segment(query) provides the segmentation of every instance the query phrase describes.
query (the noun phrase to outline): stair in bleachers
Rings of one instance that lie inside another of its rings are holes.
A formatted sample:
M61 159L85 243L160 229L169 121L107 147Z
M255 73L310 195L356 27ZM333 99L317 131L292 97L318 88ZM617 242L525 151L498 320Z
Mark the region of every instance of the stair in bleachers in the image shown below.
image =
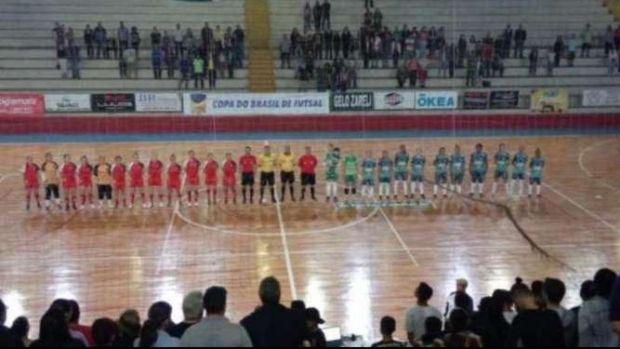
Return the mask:
M246 27L248 35L249 63L249 81L248 83L250 92L274 92L276 87L274 74L272 66L271 47L271 29L269 4L267 0L247 0L245 8Z

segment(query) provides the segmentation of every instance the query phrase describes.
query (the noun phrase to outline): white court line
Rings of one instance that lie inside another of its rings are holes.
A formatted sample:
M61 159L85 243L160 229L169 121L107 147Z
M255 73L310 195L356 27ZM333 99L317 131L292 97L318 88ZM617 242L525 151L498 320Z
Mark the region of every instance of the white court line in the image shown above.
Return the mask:
M543 183L543 186L547 188L573 205L586 213L590 216L609 228L616 233L620 233L620 229L607 221L597 214L586 208L574 200L563 193L559 190L546 183Z
M181 198L178 199L175 204L166 233L164 240L164 242L158 263L156 271L156 275L159 276L163 266L165 255L166 257L169 242L172 232L174 226L175 218L178 216L180 204L183 199L183 195L181 194ZM182 194L185 183L186 178L184 176L180 188L180 192Z
M605 141L594 144L584 149L580 152L578 160L581 171L589 177L594 179L599 182L604 186L615 191L619 189L603 180L595 178L595 177L584 164L584 159L585 155L594 149L615 141L614 139L610 139Z
M381 207L380 212L384 218L394 235L401 245L403 249L407 254L412 263L418 268L419 264L413 255L411 251L407 246L399 233L391 221L385 213L383 209Z
M283 246L285 260L288 274L289 282L291 290L291 294L292 300L297 300L297 290L295 282L293 270L291 261L290 254L284 223L280 202L279 198L276 198L276 208L280 229L280 233Z

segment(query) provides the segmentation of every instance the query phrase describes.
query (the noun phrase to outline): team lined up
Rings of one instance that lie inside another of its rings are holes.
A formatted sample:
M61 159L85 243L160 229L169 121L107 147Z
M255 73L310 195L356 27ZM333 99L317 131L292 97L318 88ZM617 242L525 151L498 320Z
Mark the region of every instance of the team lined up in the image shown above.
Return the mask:
M205 187L209 206L218 202L217 188L220 176L226 204L237 201L237 175L240 173L243 203L253 204L256 173L260 173L260 203L264 203L265 191L269 189L272 203L285 201L288 188L291 200L295 201L295 173L298 168L301 179L301 201L305 200L308 189L312 200L316 200L316 172L319 162L310 147L306 147L305 154L297 159L288 145L280 155L273 154L268 144L260 156L253 156L251 147L247 147L237 163L229 152L221 166L210 152L204 165L196 156L194 151L189 151L187 160L181 165L173 153L165 166L155 153L145 166L138 153L134 153L132 161L126 166L121 156L116 156L110 165L102 155L93 167L86 156L81 156L79 164L73 163L69 154L64 155L62 166L55 162L52 154L46 154L42 166L35 164L32 157L28 157L22 170L26 192L27 210L33 200L40 209L40 182L45 186L45 207L48 211L54 206L63 209L60 193L62 187L65 210L77 209L85 207L95 208L94 193L96 188L99 207L133 207L139 197L143 208L172 206L174 197L182 205L182 192L187 195L186 205L198 207L200 190L204 182ZM361 195L364 200L374 200L376 183L378 183L379 200L399 200L400 191L406 200L414 200L417 193L425 200L425 174L426 159L420 148L411 156L402 144L393 159L387 150L377 160L369 149L361 161L353 151L342 156L339 148L330 144L324 159L327 202L338 202L340 173L344 174L344 193L348 201L357 196L358 184L361 184ZM518 183L518 195L523 196L525 178L529 177L529 197L535 192L540 197L542 177L545 162L539 148L531 161L522 146L512 158L502 143L494 158L495 171L492 195L497 193L498 184L504 182L508 196L512 196ZM466 160L458 144L450 156L442 146L432 163L435 175L433 194L436 199L441 188L444 198L450 190L461 194L466 171ZM470 157L469 170L471 177L470 195L484 195L484 185L490 161L479 143ZM275 197L276 169L280 172L281 196Z

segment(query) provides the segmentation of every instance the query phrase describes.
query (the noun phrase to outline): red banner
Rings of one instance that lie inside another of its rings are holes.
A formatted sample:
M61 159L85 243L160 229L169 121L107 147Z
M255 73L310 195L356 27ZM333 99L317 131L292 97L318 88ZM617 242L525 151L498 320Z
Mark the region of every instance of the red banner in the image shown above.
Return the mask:
M13 116L36 117L42 117L44 114L44 100L43 95L35 94L0 94L0 116Z

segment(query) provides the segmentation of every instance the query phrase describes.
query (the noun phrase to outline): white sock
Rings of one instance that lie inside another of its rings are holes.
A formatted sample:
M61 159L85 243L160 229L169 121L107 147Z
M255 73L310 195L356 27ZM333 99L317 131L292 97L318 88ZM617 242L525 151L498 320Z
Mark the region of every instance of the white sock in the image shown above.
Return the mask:
M483 183L479 183L478 186L478 192L481 196L483 194L484 190L484 185Z
M511 194L510 185L507 181L505 184L505 189L508 196L512 195Z
M410 192L412 196L415 196L416 192L416 184L415 182L411 182L411 192Z
M455 189L455 185L451 184L449 186L450 191L454 191Z
M530 185L528 187L528 195L529 195L531 196L533 191L533 187L534 186Z
M50 200L45 200L45 207L48 208L49 208L50 204Z
M476 183L472 183L471 186L470 193L472 194L476 193L475 192Z
M436 196L438 193L438 186L436 183L433 188L433 194Z
M419 182L419 186L420 194L423 195L424 195L425 189L424 191L424 186L423 182Z
M463 185L460 184L456 185L456 189L458 194L461 194L462 192L462 186Z
M524 186L524 182L523 180L519 180L519 185L518 183L519 189L519 196L522 196L523 194Z
M539 195L540 197L541 191L541 186L539 185L537 185L536 189L537 195Z
M445 185L446 184L442 185L442 192L444 196L447 196L447 191L448 193L447 186Z
M497 182L494 182L492 186L492 194L495 195L497 191Z
M368 196L370 197L374 197L374 186L370 186L369 188L368 186Z
M327 182L329 183L326 183L326 196L327 198L331 198L331 183Z

